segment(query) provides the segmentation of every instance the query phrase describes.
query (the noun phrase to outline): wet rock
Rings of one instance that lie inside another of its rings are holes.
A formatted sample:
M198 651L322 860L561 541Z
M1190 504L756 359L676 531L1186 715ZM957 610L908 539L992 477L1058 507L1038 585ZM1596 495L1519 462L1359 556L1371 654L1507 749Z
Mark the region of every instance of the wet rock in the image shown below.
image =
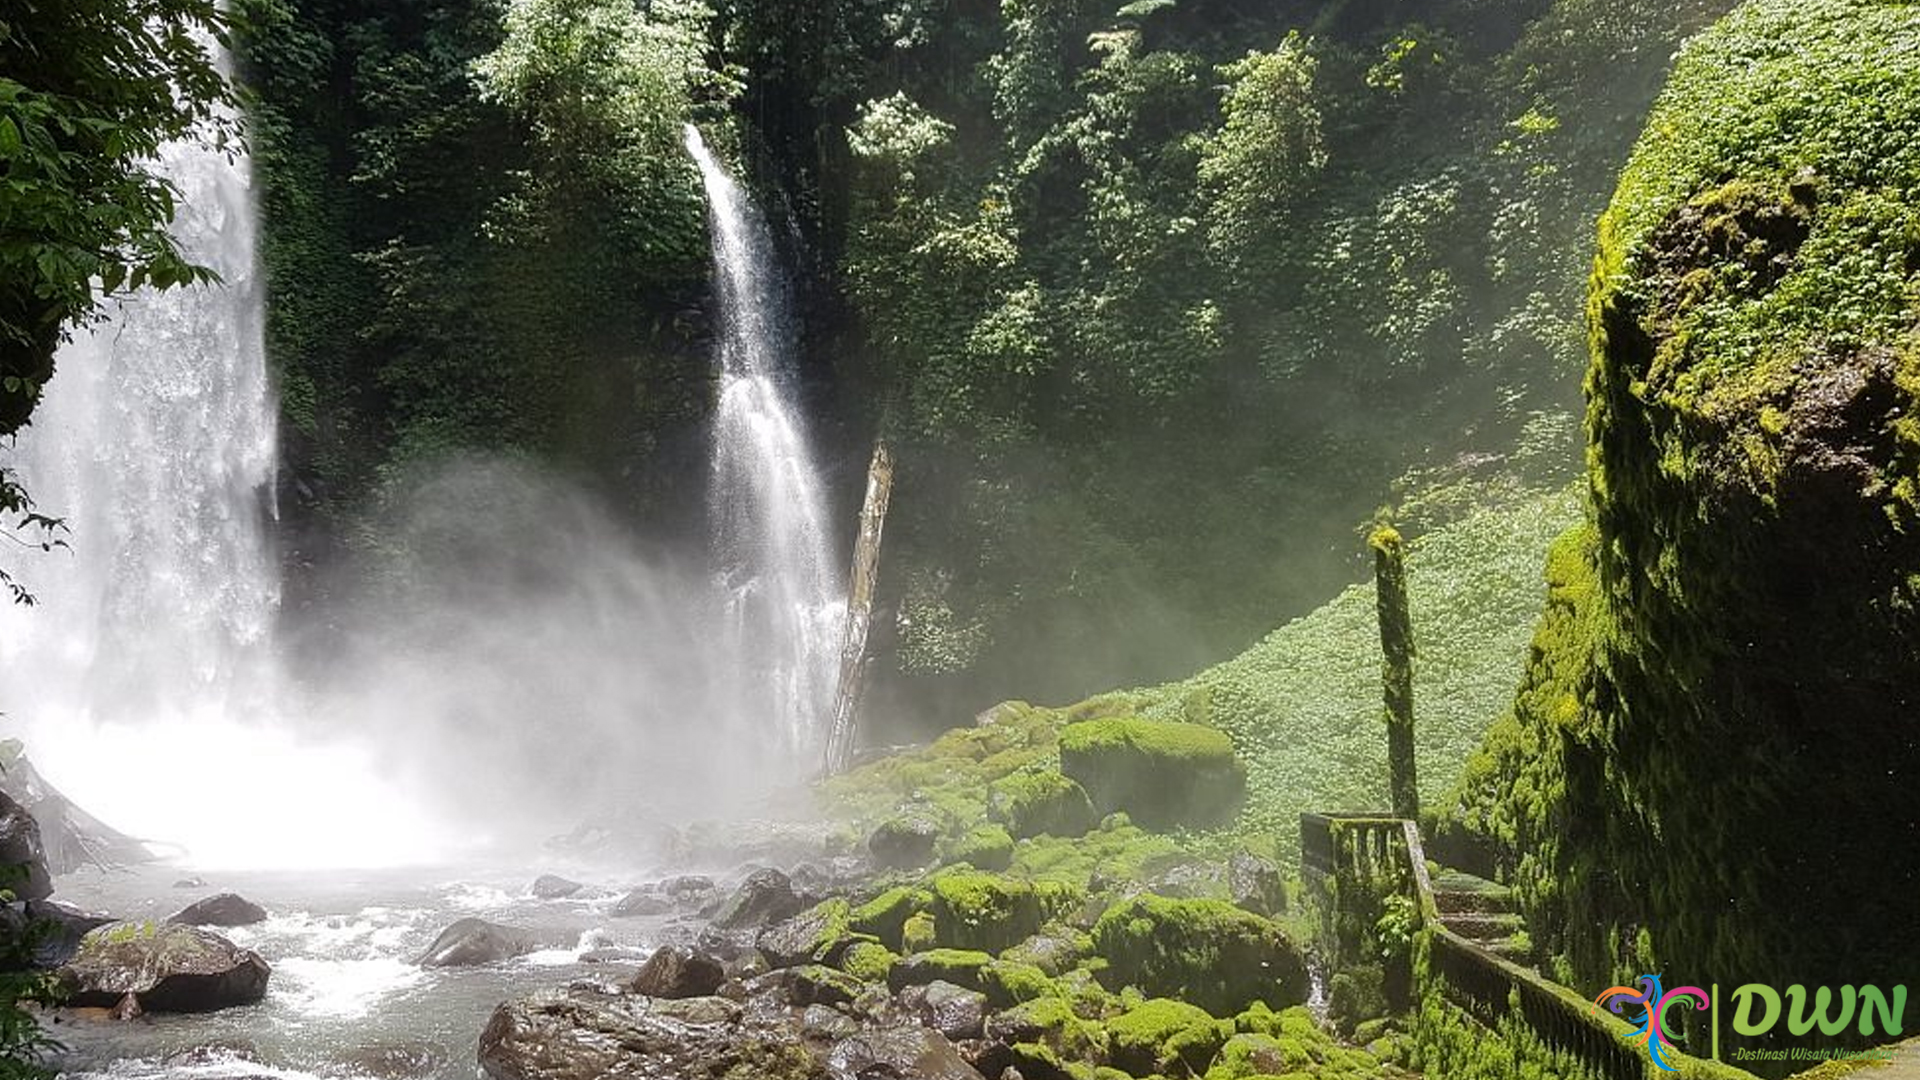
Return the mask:
M803 862L793 867L789 875L792 888L799 895L806 898L821 899L830 895L840 886L836 876L831 870L817 862Z
M220 893L193 903L168 918L167 923L191 926L235 927L255 924L266 920L267 914L263 908L233 893Z
M610 914L615 917L630 917L653 916L671 913L675 906L667 900L643 889L636 889L623 896L611 909Z
M899 1003L904 1010L927 1026L954 1040L978 1039L983 1033L988 1003L985 995L944 981L937 980L926 985L909 987L899 995Z
M853 1018L830 1006L816 1004L805 1007L801 1022L801 1031L804 1037L821 1042L832 1043L856 1034L861 1026Z
M752 1077L756 1080L818 1080L825 1075L815 1055L806 1049L792 1024L755 1024L729 1003L700 999L693 1004L579 990L543 991L499 1006L480 1037L478 1063L490 1080L602 1080L609 1077L720 1080L724 1077Z
M765 929L755 938L755 945L773 967L786 967L812 962L833 963L857 937L849 929L850 908L845 900L833 899L821 903L800 914Z
M1180 899L1224 898L1228 890L1224 868L1207 860L1178 855L1161 860L1150 860L1143 869L1147 875L1146 891L1159 896Z
M1003 959L1034 966L1050 977L1057 977L1077 966L1091 949L1083 936L1066 927L1055 925L1043 929L1003 954Z
M872 1078L912 1078L916 1080L985 1080L946 1037L928 1028L914 1026L865 1031L841 1041L828 1055L828 1072L836 1080L868 1080Z
M87 911L52 899L0 905L0 933L10 940L30 942L31 950L29 954L0 968L6 970L27 967L43 970L57 968L73 957L85 935L92 930L116 921L113 917Z
M8 795L0 792L0 866L9 876L0 879L0 886L11 890L17 900L32 901L45 899L52 893L53 887L38 824L23 806Z
M539 936L527 931L474 918L463 918L443 931L416 962L422 967L447 967L472 966L496 963L534 952L551 944Z
M867 988L859 979L823 965L805 965L800 967L780 969L747 981L747 989L750 996L777 995L793 1008L814 1004L843 1005L852 1003Z
M876 866L882 869L918 869L933 860L937 843L942 831L940 823L929 814L921 812L910 812L883 823L869 836L868 849Z
M446 1048L431 1042L377 1044L359 1048L343 1057L340 1062L354 1075L375 1077L379 1080L412 1080L434 1076L446 1070L452 1058Z
M652 997L666 999L680 999L713 995L728 978L723 966L714 958L683 946L667 946L659 949L649 958L629 985L633 992Z
M799 913L805 905L793 889L791 879L783 872L770 868L756 871L746 878L732 896L715 911L711 920L714 927L728 931L759 929Z
M536 878L529 888L530 895L538 899L560 899L574 896L584 888L583 884L557 875L543 874Z
M674 903L683 905L696 903L713 893L716 888L714 881L709 877L702 875L683 875L663 880L659 883L658 890L661 896Z
M70 1006L113 1008L130 994L146 1012L201 1012L258 1002L265 993L271 969L260 956L206 930L186 926L120 922L100 927L86 934L73 958L56 973Z
M1230 898L1237 906L1261 915L1270 917L1282 914L1287 910L1287 899L1283 877L1277 866L1267 859L1243 852L1233 856L1228 865L1228 885Z

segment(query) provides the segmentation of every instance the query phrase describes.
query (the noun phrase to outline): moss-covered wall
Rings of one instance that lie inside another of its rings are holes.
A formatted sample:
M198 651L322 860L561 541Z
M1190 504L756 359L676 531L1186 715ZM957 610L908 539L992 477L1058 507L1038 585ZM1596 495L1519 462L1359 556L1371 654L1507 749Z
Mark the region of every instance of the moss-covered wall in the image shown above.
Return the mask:
M1910 915L1920 872L1920 720L1912 710L1920 676L1920 539L1916 539L1916 270L1920 270L1920 6L1862 0L1754 0L1687 47L1604 220L1591 297L1592 360L1588 380L1593 527L1561 543L1549 572L1554 591L1516 707L1469 771L1458 815L1506 842L1537 939L1562 953L1563 976L1580 986L1656 963L1671 979L1827 984L1900 983L1920 965L1920 929Z

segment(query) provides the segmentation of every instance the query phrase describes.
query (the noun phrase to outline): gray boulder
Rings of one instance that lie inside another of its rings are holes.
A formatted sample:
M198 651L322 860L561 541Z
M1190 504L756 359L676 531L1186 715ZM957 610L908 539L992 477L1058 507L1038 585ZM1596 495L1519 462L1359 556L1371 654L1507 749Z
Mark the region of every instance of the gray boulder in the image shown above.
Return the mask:
M196 926L236 927L250 925L265 921L267 914L263 908L233 893L220 893L189 905L166 920L170 924Z
M539 899L559 899L572 896L580 892L585 887L580 883L553 874L542 874L530 885L530 894Z
M727 931L762 928L799 913L805 905L803 900L794 892L790 878L780 870L768 868L757 871L747 877L733 895L715 911L711 920L713 927Z
M657 950L643 965L629 986L633 992L651 997L667 999L682 999L714 995L728 976L719 960L684 946L666 946Z
M828 1071L833 1080L867 1080L878 1077L912 1078L916 1080L984 1080L981 1073L972 1066L946 1037L928 1028L912 1026L866 1031L843 1040L834 1047L828 1057Z
M554 944L531 932L474 918L462 918L443 931L416 962L423 967L449 967L482 965L501 962L549 947Z
M4 792L0 792L0 886L12 891L16 900L32 901L45 899L52 894L53 887L38 824L22 805Z
M1278 867L1266 858L1243 852L1233 856L1228 865L1228 883L1230 898L1237 906L1263 916L1271 917L1286 913L1287 899L1284 879Z
M490 1080L716 1080L751 1077L757 1080L822 1080L827 1075L791 1024L749 1022L737 1004L713 997L673 1001L575 988L563 991L543 991L498 1006L479 1039L478 1064Z
M926 985L909 987L900 993L898 1000L901 1007L926 1026L953 1040L976 1039L982 1037L987 1010L987 1000L984 994L943 981L937 980Z

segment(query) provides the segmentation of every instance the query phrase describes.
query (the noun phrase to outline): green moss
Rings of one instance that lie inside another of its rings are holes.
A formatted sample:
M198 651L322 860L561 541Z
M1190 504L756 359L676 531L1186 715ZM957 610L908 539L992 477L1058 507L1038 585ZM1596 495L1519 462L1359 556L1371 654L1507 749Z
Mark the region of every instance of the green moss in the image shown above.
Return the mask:
M1002 952L1001 959L1032 966L1051 976L1058 976L1075 967L1093 952L1093 944L1090 935L1071 926L1053 923L1019 944Z
M1082 784L1102 813L1121 810L1148 827L1220 823L1237 813L1245 791L1245 770L1235 756L1232 739L1218 729L1182 722L1119 717L1073 723L1061 730L1059 748L1062 772Z
M1006 870L1011 864L1014 851L1014 840L1006 828L996 824L976 827L947 846L944 858L948 863L964 863L981 870L998 872Z
M1080 892L1056 881L1038 883L960 868L940 872L931 879L932 906L941 945L998 952L1010 948L1039 930L1046 920L1078 903Z
M987 994L990 1003L999 1009L1042 998L1056 997L1060 989L1045 972L1033 965L1001 959L984 967L980 974L983 992Z
M1228 1016L1259 1000L1280 1008L1305 1001L1309 985L1304 957L1276 924L1224 902L1141 896L1112 907L1102 915L1093 932L1096 949L1109 962L1114 984L1136 986L1149 995L1179 998Z
M1020 772L994 782L989 789L988 806L990 815L1015 835L1022 838L1043 835L1077 837L1094 828L1099 820L1088 794L1080 784L1051 769Z
M840 960L840 968L848 974L865 982L885 983L893 965L899 958L892 950L877 942L855 942L846 949Z
M851 910L848 921L852 930L874 936L891 948L901 948L904 944L904 929L909 919L917 912L926 910L931 905L931 895L922 890L896 885Z
M1055 996L1039 996L1006 1008L997 1023L1006 1026L1009 1030L1038 1032L1033 1038L1048 1046L1065 1060L1080 1061L1103 1060L1107 1049L1107 1034L1101 1026L1080 1016L1069 1000Z
M994 961L989 953L972 950L940 948L923 952L915 953L895 961L889 969L888 984L895 992L907 986L924 985L936 981L943 981L984 993L983 969Z
M910 916L902 926L901 939L902 951L909 953L924 952L936 946L938 937L936 919L930 911L919 911Z
M1185 850L1178 841L1130 825L1117 823L1112 827L1074 839L1045 836L1019 842L1016 848L1012 868L1015 873L1039 881L1050 881L1086 887L1096 874L1112 881L1141 881L1150 863L1182 854Z
M1590 300L1591 361L1588 376L1592 525L1556 549L1548 571L1553 586L1520 694L1468 770L1453 816L1501 846L1535 946L1575 985L1607 985L1649 970L1711 971L1723 984L1896 982L1920 960L1907 890L1860 886L1900 878L1887 853L1911 851L1885 813L1888 788L1865 779L1920 769L1904 693L1920 676L1920 595L1917 591L1920 453L1911 420L1920 404L1920 357L1911 328L1920 225L1920 7L1853 0L1751 0L1684 50L1602 224ZM1819 792L1820 813L1805 813L1809 792Z
M1110 1056L1115 1066L1137 1075L1181 1071L1202 1074L1231 1034L1231 1026L1213 1018L1203 1009L1185 1002L1167 999L1154 999L1145 1001L1105 1024Z

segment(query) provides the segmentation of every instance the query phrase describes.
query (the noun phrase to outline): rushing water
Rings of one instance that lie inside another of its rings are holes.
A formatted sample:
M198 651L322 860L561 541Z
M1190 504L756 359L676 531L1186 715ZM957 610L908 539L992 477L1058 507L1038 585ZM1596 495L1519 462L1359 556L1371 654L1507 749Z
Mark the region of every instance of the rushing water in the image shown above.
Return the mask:
M477 1039L493 1009L507 998L580 979L630 980L642 956L656 942L690 933L663 918L611 918L610 911L628 882L607 879L572 898L540 901L525 893L531 870L353 871L324 876L307 873L208 873L205 887L172 888L181 871L152 867L129 872L84 871L61 880L61 895L83 906L155 920L215 889L236 890L268 909L268 921L219 933L263 956L273 968L266 999L258 1005L205 1014L150 1015L129 1023L63 1011L50 1015L48 1030L68 1047L54 1061L71 1080L353 1079L462 1080L473 1077ZM554 947L502 964L476 968L427 969L413 963L446 925L469 915L510 924L551 939Z
M833 558L819 471L795 402L791 358L794 331L764 219L705 144L698 129L686 127L686 146L700 170L708 199L716 289L721 318L720 390L714 427L713 516L721 558L733 670L726 673L740 712L770 712L790 754L814 761L824 748L844 612L844 590Z
M388 862L426 855L425 838L402 819L399 799L376 783L367 755L353 748L299 739L277 713L286 699L271 643L279 579L267 538L277 433L263 344L263 311L248 160L186 145L167 146L159 168L181 190L174 232L188 258L218 271L219 285L134 295L60 351L57 376L17 446L15 464L40 510L66 520L68 550L10 556L9 568L40 599L39 607L0 609L0 668L10 729L23 731L39 769L78 803L129 833L192 843L194 856L208 862Z

